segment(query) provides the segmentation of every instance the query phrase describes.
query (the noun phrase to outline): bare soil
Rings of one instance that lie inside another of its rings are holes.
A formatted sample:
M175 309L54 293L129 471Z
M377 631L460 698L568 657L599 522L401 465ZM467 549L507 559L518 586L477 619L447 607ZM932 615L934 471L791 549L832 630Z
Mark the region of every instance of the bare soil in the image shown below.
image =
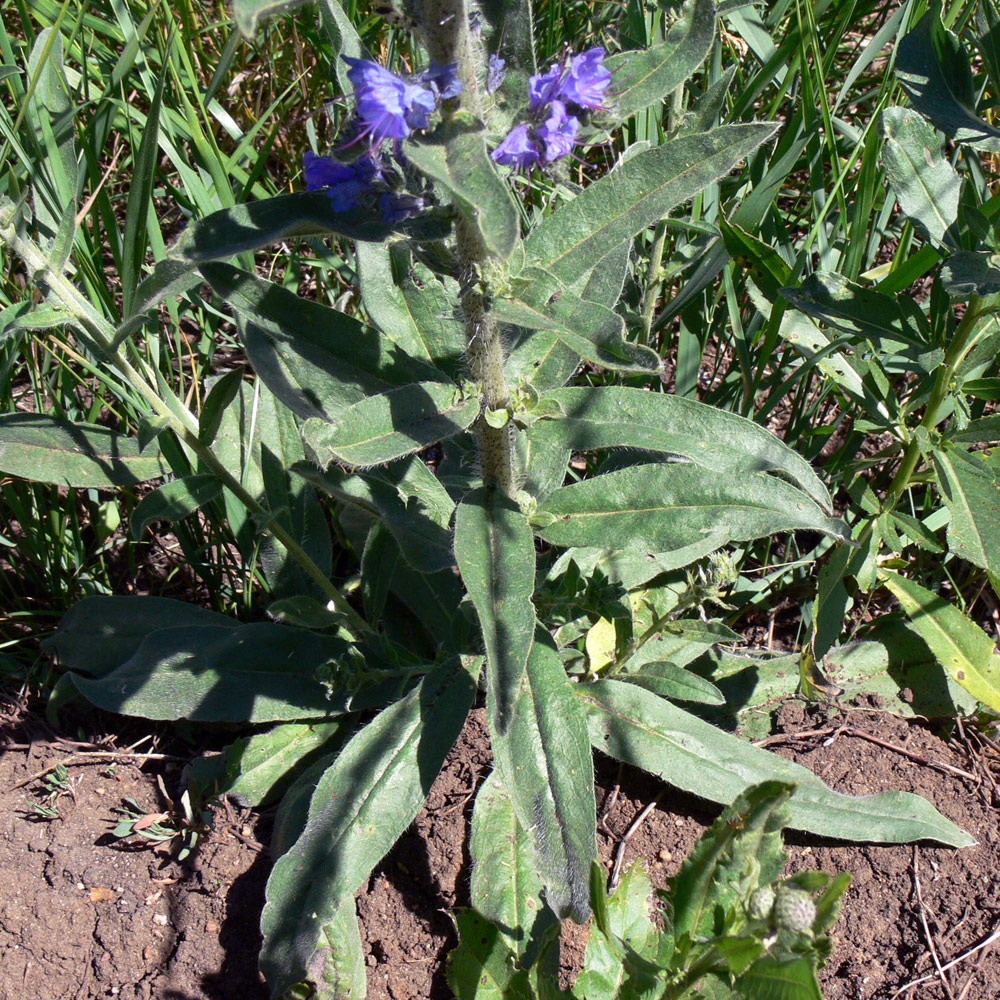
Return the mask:
M21 717L0 731L0 882L0 1000L264 1000L269 995L256 969L258 921L268 869L268 814L243 813L221 804L198 853L184 863L110 835L126 797L153 813L166 809L156 778L174 795L181 763L122 755L111 769L113 742L77 746L53 737L36 719ZM926 846L840 846L790 833L790 869L848 870L854 876L835 935L835 951L822 976L827 1000L890 1000L907 982L930 976L902 994L908 1000L996 1000L1000 995L1000 948L976 948L1000 926L1000 826L989 768L981 743L945 740L931 728L878 712L851 712L849 725L907 753L834 731L839 723L790 701L778 713L776 751L805 763L841 792L864 793L893 788L917 791L978 839L978 846L958 852ZM448 909L468 903L469 860L466 837L474 793L492 765L481 712L472 717L419 817L371 877L358 901L372 1000L443 1000L450 997L442 961L454 942ZM718 811L699 800L673 792L651 777L599 757L597 769L601 859L608 868L643 857L655 883L662 886ZM48 796L40 772L63 760L70 787L54 801L59 818L43 819L28 804ZM563 940L563 973L570 979L586 942L587 929L568 925ZM946 969L947 991L935 971L935 956ZM652 802L656 806L633 828L636 818Z

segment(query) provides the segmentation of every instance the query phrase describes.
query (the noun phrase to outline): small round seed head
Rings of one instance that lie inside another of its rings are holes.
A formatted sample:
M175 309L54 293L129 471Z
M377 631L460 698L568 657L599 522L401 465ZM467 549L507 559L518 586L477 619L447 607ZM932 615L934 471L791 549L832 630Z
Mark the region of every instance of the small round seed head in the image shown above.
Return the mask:
M757 921L767 921L770 917L775 901L775 893L773 889L765 886L754 891L749 897L747 911L751 919Z
M795 888L788 888L778 892L774 906L774 915L775 923L778 928L797 933L806 933L811 931L816 918L816 907L810 895L803 890Z

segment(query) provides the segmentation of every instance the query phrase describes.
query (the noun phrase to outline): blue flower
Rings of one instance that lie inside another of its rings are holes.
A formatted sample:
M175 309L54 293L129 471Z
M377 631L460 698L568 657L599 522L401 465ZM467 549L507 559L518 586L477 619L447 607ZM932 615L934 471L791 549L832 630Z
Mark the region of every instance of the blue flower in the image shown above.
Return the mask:
M405 193L385 192L380 197L379 202L383 215L383 221L389 225L394 225L418 215L431 206L431 202L426 198Z
M605 50L601 47L594 47L572 58L567 69L564 63L556 63L543 74L537 74L529 77L529 90L530 108L534 112L544 105L559 100L577 109L597 109L603 107L603 98L612 78L611 72L603 65Z
M529 79L529 98L531 111L535 111L543 105L548 103L557 97L563 74L563 69L561 65L556 63L544 74L532 75Z
M412 82L430 88L439 100L444 100L456 97L462 92L463 86L457 75L457 63L443 64L432 61L427 68L418 73L412 78Z
M594 47L572 58L569 69L559 87L559 96L567 103L583 108L597 109L602 107L604 94L611 82L612 74L603 64L605 53L604 47Z
M366 127L365 132L376 141L405 138L413 128L427 128L427 115L436 107L435 93L428 88L408 82L375 62L342 56L351 67L348 76L355 88L358 115Z
M327 189L335 212L345 212L358 206L361 198L368 190L373 170L367 159L351 164L345 163L307 151L304 156L304 169L307 190L312 191Z
M551 102L551 115L536 131L537 136L544 142L545 148L544 158L547 163L571 153L581 123L577 117L567 114L566 106L562 101L555 100Z
M492 151L491 156L498 164L520 168L529 168L540 159L540 155L535 145L528 125L524 124L514 127L499 145Z
M503 58L494 53L489 58L488 65L486 89L488 94L494 93L501 85L506 75L506 64Z

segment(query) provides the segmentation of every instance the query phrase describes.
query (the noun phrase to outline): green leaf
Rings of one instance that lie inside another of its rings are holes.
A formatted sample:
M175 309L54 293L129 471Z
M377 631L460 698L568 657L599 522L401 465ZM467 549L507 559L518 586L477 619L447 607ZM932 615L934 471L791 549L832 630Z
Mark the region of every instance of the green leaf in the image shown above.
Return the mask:
M833 272L818 272L810 275L798 289L784 288L781 293L799 309L839 330L864 336L881 352L909 352L915 359L932 348L913 327L911 318L892 297L857 284Z
M293 846L276 863L269 878L261 926L264 938L260 963L274 996L279 996L289 986L312 976L322 928L358 887L415 817L465 721L475 694L475 679L455 659L431 672L411 694L383 711L354 736L320 780L311 799L307 824Z
M545 424L544 430L572 452L630 446L685 458L720 473L737 475L746 472L779 472L811 497L825 511L833 510L830 495L808 462L783 443L767 429L744 417L683 397L622 387L560 389L544 394L543 401L558 408L559 417Z
M663 218L671 209L693 197L722 176L776 132L774 123L750 123L724 126L710 132L678 137L634 156L609 175L597 181L534 228L524 245L528 262L546 270L569 285L607 253L609 247L617 246Z
M75 141L76 131L75 102L80 98L68 82L65 68L63 38L58 25L41 30L35 39L27 63L30 92L22 119L34 140L34 162L30 164L32 204L36 221L47 234L57 238L68 235L63 226L67 215L75 216L80 171ZM61 271L63 262L57 259L52 261L55 271ZM58 253L54 244L52 257L63 257L66 251ZM63 241L67 250L71 243L71 238Z
M994 653L994 640L941 596L902 576L882 569L880 579L899 601L915 628L947 673L980 701L995 710L1000 710L1000 656Z
M971 251L959 250L949 255L941 268L941 281L948 294L957 298L968 299L972 294L985 295L1000 293L1000 255L987 251Z
M1000 414L994 413L983 417L971 420L965 428L950 435L950 441L966 443L993 443L1000 442Z
M565 344L581 357L607 368L629 372L656 373L662 369L662 361L654 351L624 339L624 321L614 310L598 303L581 299L574 295L557 279L540 268L528 268L511 283L510 294L495 301L494 308L497 318L506 323L536 330L554 330Z
M517 819L511 797L501 782L499 772L494 770L479 788L472 815L470 847L472 866L470 881L470 897L473 908L497 926L511 952L525 965L530 965L537 953L542 932L557 923L554 913L543 903L543 885L536 872L530 836Z
M717 706L725 704L725 697L715 685L696 674L670 662L652 661L644 664L633 671L624 671L619 675L620 679L651 691L662 697L677 700Z
M334 465L322 472L302 462L294 470L328 494L342 501L353 504L379 518L391 532L408 563L415 569L425 572L434 572L454 565L450 524L455 505L443 485L418 456L408 456L382 468L360 473L348 473Z
M136 439L101 426L71 421L51 415L15 412L0 415L0 472L34 481L81 488L94 487L129 486L166 475L170 470L155 445L148 446L142 455Z
M96 677L106 674L133 656L148 635L160 629L219 626L237 629L241 625L236 620L189 603L166 598L122 596L91 596L77 602L62 616L55 634L43 641L64 669Z
M693 464L661 463L630 467L560 488L546 498L538 513L555 520L537 529L537 535L556 545L624 548L628 545L648 546L651 551L662 552L681 547L725 527L733 541L740 541L796 529L816 530L846 540L846 525L826 515L811 499L791 485L770 475L747 473L739 477L721 477L713 471Z
M638 687L613 680L578 686L577 694L587 711L592 743L597 749L662 777L667 783L714 802L730 803L749 786L771 780L797 784L797 791L789 803L790 827L840 839L896 843L928 838L955 847L972 845L974 839L935 811L926 800L908 793L890 792L858 797L831 792L811 771L746 743Z
M788 820L786 805L795 789L794 785L777 781L768 781L747 789L729 806L700 839L670 884L674 915L674 934L678 940L686 934L695 939L712 936L715 931L716 908L726 911L744 899L760 885L767 885L779 876L786 860L781 832Z
M356 251L363 303L371 321L394 343L412 356L432 363L451 376L460 378L465 347L464 325L457 313L459 290L453 279L436 275L422 263L412 258L404 247L357 243Z
M951 515L947 531L949 547L953 553L993 573L1000 573L1000 490L995 471L980 456L953 445L946 445L932 449L931 456L939 488Z
M529 831L536 857L537 870L545 886L546 902L561 919L569 916L581 923L589 916L589 872L592 859L596 857L595 806L592 763L585 718L557 653L548 645L544 633L535 639L507 731L490 733L497 768L513 802L518 822ZM487 705L489 718L495 714Z
M385 700L385 690L376 684L371 691L363 687L356 694L348 684L350 676L338 677L338 668L348 648L344 640L272 623L253 623L234 628L218 625L189 626L160 629L145 637L133 654L110 673L94 679L72 674L77 689L94 704L109 711L151 719L223 722L268 722L316 718L356 710Z
M153 198L153 186L159 158L158 138L163 91L167 79L169 62L164 61L158 79L130 176L125 222L121 246L120 271L123 315L130 315L148 245L147 221Z
M285 405L302 418L336 418L345 408L367 397L416 381L448 380L431 366L412 357L377 333L374 329L337 310L303 298L285 288L227 264L218 263L201 266L205 278L236 313L249 360L264 383Z
M490 726L494 734L506 734L511 724L514 705L518 698L535 630L535 610L531 599L534 591L536 559L533 534L527 519L518 506L498 489L483 487L467 495L456 509L454 549L456 561L480 622L486 652L488 700L492 711Z
M605 58L604 65L612 72L613 116L618 122L667 97L693 75L708 56L715 34L715 6L712 0L688 0L662 43L641 51L627 51Z
M242 35L246 38L252 40L256 35L261 25L270 18L278 14L287 12L302 5L307 0L233 0L233 16Z
M134 539L140 539L149 523L160 521L176 522L195 512L222 494L222 485L214 474L197 474L168 482L145 496L132 513L130 520L130 531Z
M404 145L407 157L421 170L444 187L452 197L456 206L476 228L485 248L503 260L510 257L520 238L519 215L509 187L501 178L487 151L484 128L481 122L464 112L460 112L429 135L410 138Z
M364 1000L367 989L366 963L356 911L356 904L352 895L343 899L331 918L322 925L317 936L317 947L309 968L309 978L317 986L312 1000Z
M902 212L922 229L925 234L939 242L943 241L948 230L957 220L960 199L961 179L957 171L942 155L940 139L934 129L910 109L891 107L883 111L880 124L884 140L883 161L887 178Z
M461 1000L530 1000L526 973L515 971L515 957L496 923L472 910L459 910L454 916L459 938L458 946L449 953L446 968L447 981L455 996Z
M771 956L764 956L756 961L738 980L739 995L747 1000L822 1000L822 994L815 973L815 959L807 956L784 960Z
M337 736L344 733L344 723L338 721L311 724L291 723L236 740L221 753L196 759L185 768L184 775L187 782L199 797L206 798L225 794L233 797L243 805L255 808L275 800L301 771L320 753L329 754Z
M627 869L614 893L606 901L606 928L596 922L587 943L582 970L573 987L574 995L585 1000L612 1000L619 997L648 995L640 990L656 982L652 977L642 978L644 970L632 957L653 959L659 935L650 917L650 898L653 892L652 885L640 861L636 861ZM599 866L594 871L602 876L602 884L594 889L604 895L603 871Z
M449 224L438 216L424 216L404 221L391 227L375 217L370 209L359 207L346 212L334 212L330 198L325 191L295 193L243 204L220 210L191 223L169 250L169 257L196 266L209 261L220 260L297 237L338 235L352 239L381 242L397 231L416 239L441 239L448 234Z
M957 37L943 26L936 9L926 13L917 24L899 43L895 69L897 78L916 110L935 127L958 141L979 144L991 150L1000 136L1000 130L979 119L975 113L975 92L969 59Z
M199 439L204 443L210 445L218 432L225 411L240 392L245 370L240 366L224 373L210 382L211 387L199 413Z
M331 420L311 418L302 426L303 440L314 461L323 468L336 460L351 466L365 467L382 464L413 453L468 428L479 415L480 401L477 396L463 397L455 386L424 382L408 385L366 398L346 408Z

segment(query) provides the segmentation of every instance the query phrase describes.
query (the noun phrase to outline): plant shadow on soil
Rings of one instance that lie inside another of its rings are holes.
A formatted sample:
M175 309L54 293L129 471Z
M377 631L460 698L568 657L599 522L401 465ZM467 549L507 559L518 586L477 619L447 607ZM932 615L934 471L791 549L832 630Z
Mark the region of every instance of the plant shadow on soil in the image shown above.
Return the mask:
M266 1000L268 992L257 971L258 921L271 860L266 847L273 810L253 815L222 804L214 810L213 828L192 860L180 864L149 850L135 850L109 836L118 818L113 810L128 796L153 813L165 807L155 779L159 773L172 790L182 762L109 760L51 738L38 718L19 716L0 730L0 872L4 901L0 914L0 1000L97 1000ZM851 872L853 879L834 933L834 953L821 975L827 1000L888 1000L910 980L933 976L905 993L906 1000L949 1000L935 972L923 917L942 965L968 952L1000 926L1000 824L989 778L979 784L846 734L835 739L797 739L776 751L807 765L837 790L859 794L895 788L917 792L978 839L978 846L960 851L921 846L835 845L812 836L788 834L789 871L811 868ZM475 790L492 768L482 710L475 710L417 818L359 893L358 904L371 1000L445 1000L450 997L443 960L455 941L448 910L468 903L468 827ZM598 756L597 771L600 856L608 871L619 853L625 866L642 857L656 885L663 887L718 811L699 799L669 790L654 778ZM850 726L936 762L966 771L996 768L997 759L972 758L925 726L886 713L860 710L850 714ZM953 996L971 1000L993 1000L1000 995L1000 948L977 950L945 972ZM42 798L42 779L24 782L63 759L72 789L55 800L59 818L39 820L28 803ZM828 720L797 702L787 702L777 713L777 731L802 735ZM564 980L570 980L581 960L588 930L567 924L561 949ZM658 804L622 843L639 813L659 795ZM915 860L922 890L922 908L916 893Z

